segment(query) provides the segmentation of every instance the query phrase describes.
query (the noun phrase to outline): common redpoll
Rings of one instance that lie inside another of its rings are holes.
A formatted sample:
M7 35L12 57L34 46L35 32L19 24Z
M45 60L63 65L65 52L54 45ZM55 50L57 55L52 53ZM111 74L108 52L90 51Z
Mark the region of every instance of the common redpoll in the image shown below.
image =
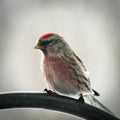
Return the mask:
M95 99L94 96L95 95L99 95L96 91L91 88L90 79L89 81L88 73L80 58L76 55L70 47L62 37L57 34L53 33L48 33L43 35L42 35L39 40L37 45L35 47L36 49L40 49L43 53L42 66L42 71L47 84L52 91L66 95L81 95L82 93L83 97L86 93L92 95L92 99L94 103L95 101L100 106L105 109L104 106ZM94 94L93 96L92 94L93 92Z

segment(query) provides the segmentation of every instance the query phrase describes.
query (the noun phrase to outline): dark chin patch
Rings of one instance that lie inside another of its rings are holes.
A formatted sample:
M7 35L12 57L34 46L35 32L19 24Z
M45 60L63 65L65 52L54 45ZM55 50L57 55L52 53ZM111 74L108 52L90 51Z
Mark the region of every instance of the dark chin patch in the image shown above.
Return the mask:
M46 56L47 54L47 49L42 49L42 51Z

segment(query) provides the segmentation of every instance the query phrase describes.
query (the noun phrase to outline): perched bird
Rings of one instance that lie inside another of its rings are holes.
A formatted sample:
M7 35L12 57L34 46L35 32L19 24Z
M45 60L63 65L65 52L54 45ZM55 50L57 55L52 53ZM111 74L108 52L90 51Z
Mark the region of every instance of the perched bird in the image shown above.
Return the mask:
M93 96L89 98L92 98L92 104L93 102L97 104L103 109L109 111L109 110L102 105L94 96L99 96L99 93L95 91L95 90L91 88L90 80L88 74L88 72L85 67L82 61L81 60L74 52L63 38L57 34L53 33L48 33L41 36L36 46L35 45L35 49L39 49L41 50L43 54L42 65L42 69L43 75L45 79L47 84L52 91L56 93L60 93L66 95L83 95L83 98L85 95L89 96Z

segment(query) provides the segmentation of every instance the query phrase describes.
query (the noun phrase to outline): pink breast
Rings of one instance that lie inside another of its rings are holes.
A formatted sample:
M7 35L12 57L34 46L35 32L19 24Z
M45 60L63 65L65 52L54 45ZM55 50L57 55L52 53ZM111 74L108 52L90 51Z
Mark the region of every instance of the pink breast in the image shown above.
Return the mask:
M44 58L43 64L44 72L45 75L47 80L49 80L49 81L53 79L54 74L59 77L63 80L65 80L69 79L70 75L71 77L72 72L70 68L71 64L72 63L68 62L68 60L62 58L56 57L48 57Z

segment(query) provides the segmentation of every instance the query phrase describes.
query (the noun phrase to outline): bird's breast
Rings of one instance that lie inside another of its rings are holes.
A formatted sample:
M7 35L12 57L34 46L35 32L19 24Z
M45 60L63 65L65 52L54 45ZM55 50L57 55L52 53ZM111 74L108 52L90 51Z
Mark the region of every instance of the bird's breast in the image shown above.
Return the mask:
M65 59L56 57L46 57L48 58L44 58L43 61L43 66L44 76L45 76L47 80L52 80L56 77L58 77L62 79L63 80L67 80L70 75L71 77L71 70L70 69L71 63Z

